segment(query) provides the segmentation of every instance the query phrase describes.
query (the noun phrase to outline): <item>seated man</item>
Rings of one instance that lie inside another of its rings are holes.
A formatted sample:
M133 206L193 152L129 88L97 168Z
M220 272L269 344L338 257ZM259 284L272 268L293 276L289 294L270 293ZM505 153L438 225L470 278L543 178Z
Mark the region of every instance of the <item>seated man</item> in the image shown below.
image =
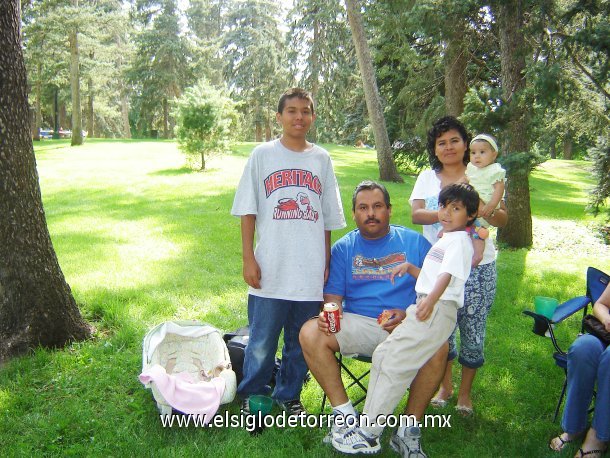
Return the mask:
M345 355L363 354L371 356L376 348L406 318L405 307L416 302L415 279L411 274L396 278L393 285L390 279L393 268L406 261L417 267L421 267L430 246L423 236L407 228L390 225L391 207L389 194L383 185L370 181L364 181L355 189L352 199L353 216L358 228L338 240L332 248L330 275L324 290L324 302L335 302L342 308L341 331L332 335L322 313L317 320L307 321L300 331L300 341L308 367L328 397L335 415L356 416L355 410L347 396L334 355L338 351ZM448 348L446 343L419 371L411 386L405 413L420 420L442 378L446 364ZM404 443L410 444L411 456L425 457L419 445L420 432L418 427L406 428ZM377 322L377 317L385 310L389 310L391 318L382 325ZM330 442L334 434L339 434L339 428L335 424L324 442Z

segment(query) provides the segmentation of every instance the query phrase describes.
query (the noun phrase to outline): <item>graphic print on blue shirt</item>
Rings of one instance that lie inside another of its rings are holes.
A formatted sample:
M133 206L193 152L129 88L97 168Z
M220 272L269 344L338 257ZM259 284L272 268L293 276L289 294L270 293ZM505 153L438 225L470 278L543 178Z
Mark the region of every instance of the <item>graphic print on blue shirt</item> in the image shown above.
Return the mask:
M352 264L352 278L355 280L388 280L394 267L395 267L402 263L406 262L406 254L403 252L397 252L386 256L378 258L368 258L358 254L353 257Z

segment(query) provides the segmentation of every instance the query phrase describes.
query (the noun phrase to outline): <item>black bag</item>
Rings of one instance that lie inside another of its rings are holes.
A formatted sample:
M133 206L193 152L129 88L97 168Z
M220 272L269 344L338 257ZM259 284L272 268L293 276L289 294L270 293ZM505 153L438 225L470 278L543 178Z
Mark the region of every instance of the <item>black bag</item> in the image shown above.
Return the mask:
M588 313L583 319L583 324L584 328L588 333L593 335L602 341L606 345L610 345L610 332L607 331L603 323L598 320L594 315Z
M227 346L233 371L235 372L238 386L243 378L243 369L245 354L245 350L248 344L249 338L249 326L244 326L232 332L224 334L223 338ZM276 357L274 366L271 377L268 384L271 387L275 386L275 379L281 363L280 359Z

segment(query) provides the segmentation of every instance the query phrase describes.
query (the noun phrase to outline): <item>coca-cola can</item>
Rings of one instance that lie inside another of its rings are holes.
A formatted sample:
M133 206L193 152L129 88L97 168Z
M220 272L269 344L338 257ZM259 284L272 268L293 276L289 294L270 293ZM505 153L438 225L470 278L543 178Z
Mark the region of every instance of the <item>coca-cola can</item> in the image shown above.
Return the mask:
M334 303L325 303L323 308L323 312L326 320L329 325L329 330L332 334L340 331L340 312L338 304Z

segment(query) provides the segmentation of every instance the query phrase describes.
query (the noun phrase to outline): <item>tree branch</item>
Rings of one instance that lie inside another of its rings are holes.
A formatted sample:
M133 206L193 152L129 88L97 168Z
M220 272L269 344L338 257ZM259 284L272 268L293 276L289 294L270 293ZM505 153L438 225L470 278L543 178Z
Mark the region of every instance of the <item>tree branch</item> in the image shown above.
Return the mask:
M601 84L601 83L597 81L590 71L582 64L580 62L572 49L568 43L564 40L571 37L565 33L559 32L553 32L547 29L547 33L551 38L555 36L563 39L562 43L564 46L569 56L578 69L590 79L590 80L595 86L605 97L605 98L610 99L610 93L607 92Z
M603 87L585 67L580 63L578 59L575 55L570 46L564 43L569 56L571 57L574 63L591 81L606 98L610 100L610 95Z

